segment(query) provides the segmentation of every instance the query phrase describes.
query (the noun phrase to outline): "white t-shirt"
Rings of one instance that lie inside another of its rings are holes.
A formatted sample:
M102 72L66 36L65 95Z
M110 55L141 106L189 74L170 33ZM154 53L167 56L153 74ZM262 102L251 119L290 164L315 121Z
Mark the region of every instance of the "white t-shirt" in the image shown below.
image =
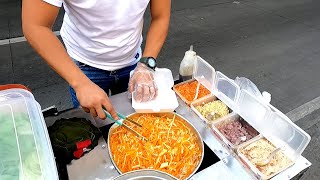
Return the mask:
M122 68L133 64L137 62L139 58L136 57L137 53L141 56L141 51L140 47L142 42L143 16L149 2L149 0L42 0L55 6L60 7L64 5L65 12L64 19L60 32L62 38L65 44L68 53L72 58L76 60L94 67L110 71Z

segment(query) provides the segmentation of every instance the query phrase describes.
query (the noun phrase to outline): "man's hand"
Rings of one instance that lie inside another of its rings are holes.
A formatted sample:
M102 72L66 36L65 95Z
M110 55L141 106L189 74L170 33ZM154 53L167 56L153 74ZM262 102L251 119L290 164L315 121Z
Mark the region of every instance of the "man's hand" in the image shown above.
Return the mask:
M150 69L145 65L141 63L138 63L137 67L134 69L132 77L130 79L129 84L129 88L128 88L130 93L134 92L133 97L138 102L145 102L151 100L153 100L157 95L157 88L155 83L154 82L153 73L151 69Z
M80 104L85 111L89 113L90 112L92 116L97 117L97 115L100 119L104 119L107 117L106 116L102 108L102 107L106 107L105 108L115 120L119 118L118 117L117 114L112 105L106 93L98 86L92 82L90 81L89 81L83 84L82 84L78 87L74 88L76 93L77 98Z

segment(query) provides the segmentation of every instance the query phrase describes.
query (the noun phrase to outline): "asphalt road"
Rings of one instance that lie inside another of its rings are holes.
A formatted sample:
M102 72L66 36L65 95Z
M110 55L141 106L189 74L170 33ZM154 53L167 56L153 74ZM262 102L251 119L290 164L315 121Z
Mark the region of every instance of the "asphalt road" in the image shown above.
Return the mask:
M213 66L217 70L222 72L232 79L238 76L247 77L255 83L261 91L269 91L272 95L272 104L286 114L290 112L320 96L320 84L317 80L320 76L320 10L320 1L312 0L255 0L239 1L217 0L172 0L172 14L169 35L159 57L159 66L171 69L174 75L177 75L180 62L189 46L193 45L196 52ZM0 77L0 84L11 83L23 83L32 89L35 96L43 108L55 105L61 110L71 107L67 86L65 82L52 71L30 47L26 42L6 43L9 38L21 37L21 2L17 0L0 0L0 40ZM301 179L316 179L320 178L320 172L316 169L320 167L318 153L320 149L319 138L320 132L319 127L320 113L319 106L295 122L312 136L312 140L304 154L313 164L310 170ZM63 12L61 12L53 30L58 31L61 25ZM147 12L146 17L144 35L151 18Z

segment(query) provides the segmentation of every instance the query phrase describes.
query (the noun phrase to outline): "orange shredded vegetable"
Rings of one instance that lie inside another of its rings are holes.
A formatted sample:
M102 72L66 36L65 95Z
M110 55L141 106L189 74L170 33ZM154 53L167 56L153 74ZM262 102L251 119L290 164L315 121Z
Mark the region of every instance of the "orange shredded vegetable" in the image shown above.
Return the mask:
M143 128L132 125L129 123L125 123L129 126L140 133L145 137L148 138L148 142L136 136L132 133L128 131L123 127L120 126L116 128L111 132L110 143L110 148L113 159L120 171L124 173L127 172L140 169L154 169L166 172L180 179L186 179L195 169L200 162L202 154L201 149L197 143L198 137L193 133L189 127L185 126L181 119L175 117L169 118L166 116L158 116L151 114L142 114L138 117L133 117L132 119L141 124L143 124Z
M193 101L194 98L196 94L197 84L198 86L198 82L199 81L195 80L190 82L177 86L176 89L181 95L182 96L188 101ZM197 99L198 99L207 95L210 94L210 91L205 87L201 84L199 90Z

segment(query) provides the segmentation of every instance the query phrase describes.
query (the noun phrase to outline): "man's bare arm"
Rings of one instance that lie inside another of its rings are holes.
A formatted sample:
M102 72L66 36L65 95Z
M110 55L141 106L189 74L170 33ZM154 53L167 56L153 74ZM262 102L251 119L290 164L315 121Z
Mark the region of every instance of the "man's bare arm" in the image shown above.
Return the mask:
M170 19L171 9L171 0L151 0L150 3L151 16L152 18L150 26L148 31L146 44L143 55L145 57L152 57L156 58L158 55L164 43L168 33Z
M118 118L105 92L89 80L85 74L74 64L64 48L63 45L53 33L52 28L59 11L59 7L51 5L41 0L23 0L22 9L22 21L23 33L30 44L47 63L62 77L75 89L79 101L82 107L89 109L92 115L96 116L97 115L103 119L106 117L102 110L103 105L110 113L113 117Z

